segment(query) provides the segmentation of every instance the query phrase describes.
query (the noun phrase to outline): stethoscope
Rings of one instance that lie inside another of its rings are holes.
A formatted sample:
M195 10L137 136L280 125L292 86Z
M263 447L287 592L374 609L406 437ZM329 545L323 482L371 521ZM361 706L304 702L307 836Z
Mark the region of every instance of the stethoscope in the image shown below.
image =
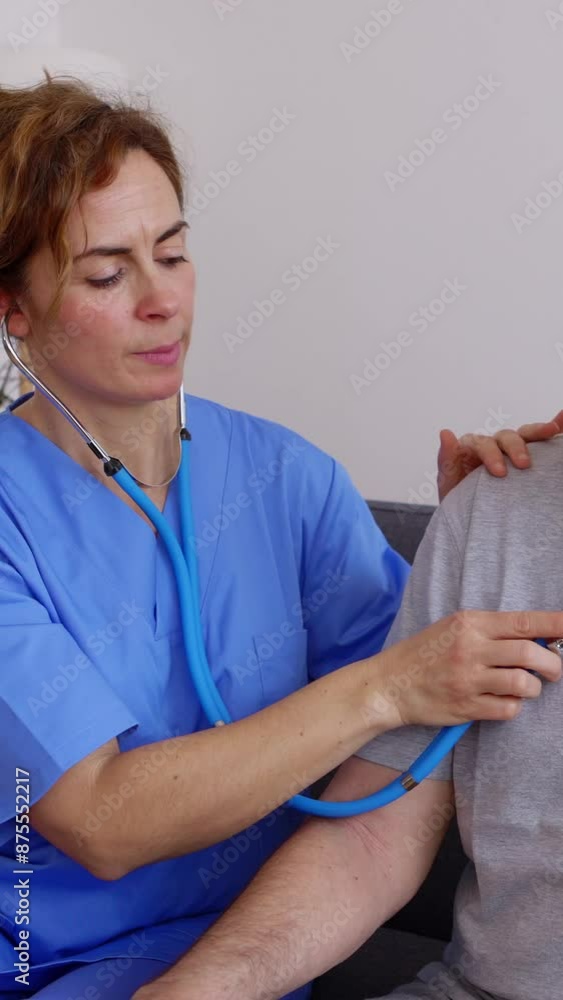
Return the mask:
M198 569L194 550L188 541L195 536L191 498L191 477L190 434L186 424L186 404L183 384L178 395L178 412L180 455L178 468L169 481L161 484L146 484L134 477L120 460L109 455L78 419L23 361L12 346L5 317L0 322L4 347L9 358L28 380L48 398L74 427L98 459L102 461L105 474L112 477L148 517L156 528L169 554L177 584L185 652L189 670L199 700L210 726L217 727L233 721L216 686L207 660L199 612L200 595ZM361 799L341 802L320 801L301 794L293 796L286 804L306 813L326 817L345 817L369 812L393 802L418 786L448 754L471 726L470 722L442 728L409 769L376 793ZM166 519L140 486L168 485L178 474L182 547ZM548 647L563 655L563 640L557 640ZM546 640L537 640L546 648Z

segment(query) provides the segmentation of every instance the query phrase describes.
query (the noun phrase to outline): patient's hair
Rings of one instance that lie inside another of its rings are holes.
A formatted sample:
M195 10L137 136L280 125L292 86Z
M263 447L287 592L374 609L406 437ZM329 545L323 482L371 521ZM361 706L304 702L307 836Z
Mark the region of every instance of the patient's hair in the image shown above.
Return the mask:
M182 214L184 210L184 181L181 167L162 116L149 109L136 108L120 97L101 96L88 84L72 76L53 77L44 69L46 79L35 85L23 88L0 87L0 288L14 297L24 296L29 289L26 272L29 259L42 247L49 246L54 257L57 279L55 294L47 312L46 321L50 322L57 314L72 265L71 249L65 231L69 215L83 194L92 189L106 186L114 180L127 153L131 150L144 150L162 167L176 192Z

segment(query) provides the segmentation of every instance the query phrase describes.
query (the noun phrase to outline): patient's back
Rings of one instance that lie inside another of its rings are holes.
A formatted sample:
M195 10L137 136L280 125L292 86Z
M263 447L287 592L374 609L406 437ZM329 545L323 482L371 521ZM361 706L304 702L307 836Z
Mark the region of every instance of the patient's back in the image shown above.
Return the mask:
M563 683L546 684L539 700L527 702L515 721L475 723L433 777L454 777L459 828L466 853L471 860L463 875L456 897L453 941L445 956L450 963L459 963L464 976L484 990L511 1000L549 1000L562 995L563 962ZM494 479L480 469L450 494L434 516L416 557L403 605L387 641L389 645L460 608L494 610L563 610L563 436L531 448L533 467L525 471L511 470L505 479ZM419 726L388 732L359 752L362 757L404 770L428 743L433 731Z

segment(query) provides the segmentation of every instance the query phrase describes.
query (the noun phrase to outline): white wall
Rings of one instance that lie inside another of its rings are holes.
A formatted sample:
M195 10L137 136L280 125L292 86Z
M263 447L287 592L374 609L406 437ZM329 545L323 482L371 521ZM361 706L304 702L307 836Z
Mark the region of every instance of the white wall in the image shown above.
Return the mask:
M556 0L391 0L390 23L356 53L343 47L386 3L342 0L168 0L68 0L41 31L51 32L56 18L62 44L98 50L118 60L176 125L178 141L192 164L192 195L234 159L241 170L199 213L191 213L192 249L199 275L197 312L186 382L189 390L289 424L344 461L364 496L412 500L433 475L439 428L448 425L458 432L552 417L563 404L563 197L522 223L516 217L563 168L563 19ZM276 287L286 298L251 336L229 349L224 336ZM298 289L281 282L283 273L311 253L320 237L330 237L339 246ZM422 140L441 127L443 142L400 184L384 178ZM267 125L276 107L295 116L251 162L240 143ZM424 331L408 318L441 294L446 280L460 283L464 289ZM405 330L400 354L367 386L351 380ZM480 77L491 78L494 91L464 120L446 112L475 93ZM43 3L52 10L57 0L26 1L3 16L4 37Z

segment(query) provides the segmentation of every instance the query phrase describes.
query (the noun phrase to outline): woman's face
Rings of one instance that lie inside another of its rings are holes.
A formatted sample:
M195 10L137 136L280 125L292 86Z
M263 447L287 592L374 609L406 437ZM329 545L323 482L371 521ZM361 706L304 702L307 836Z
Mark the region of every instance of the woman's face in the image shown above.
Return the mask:
M55 269L50 249L44 248L33 257L28 267L29 291L8 324L11 332L25 339L33 368L49 387L65 396L118 403L139 403L172 397L182 384L184 362L190 341L193 312L195 273L185 249L186 232L175 191L161 167L144 151L130 151L112 185L85 194L69 219L68 233L75 263L57 318L47 330L44 318L55 291ZM170 345L178 345L170 357L159 356L162 363L154 364L141 354ZM92 249L104 247L109 252L90 254Z

